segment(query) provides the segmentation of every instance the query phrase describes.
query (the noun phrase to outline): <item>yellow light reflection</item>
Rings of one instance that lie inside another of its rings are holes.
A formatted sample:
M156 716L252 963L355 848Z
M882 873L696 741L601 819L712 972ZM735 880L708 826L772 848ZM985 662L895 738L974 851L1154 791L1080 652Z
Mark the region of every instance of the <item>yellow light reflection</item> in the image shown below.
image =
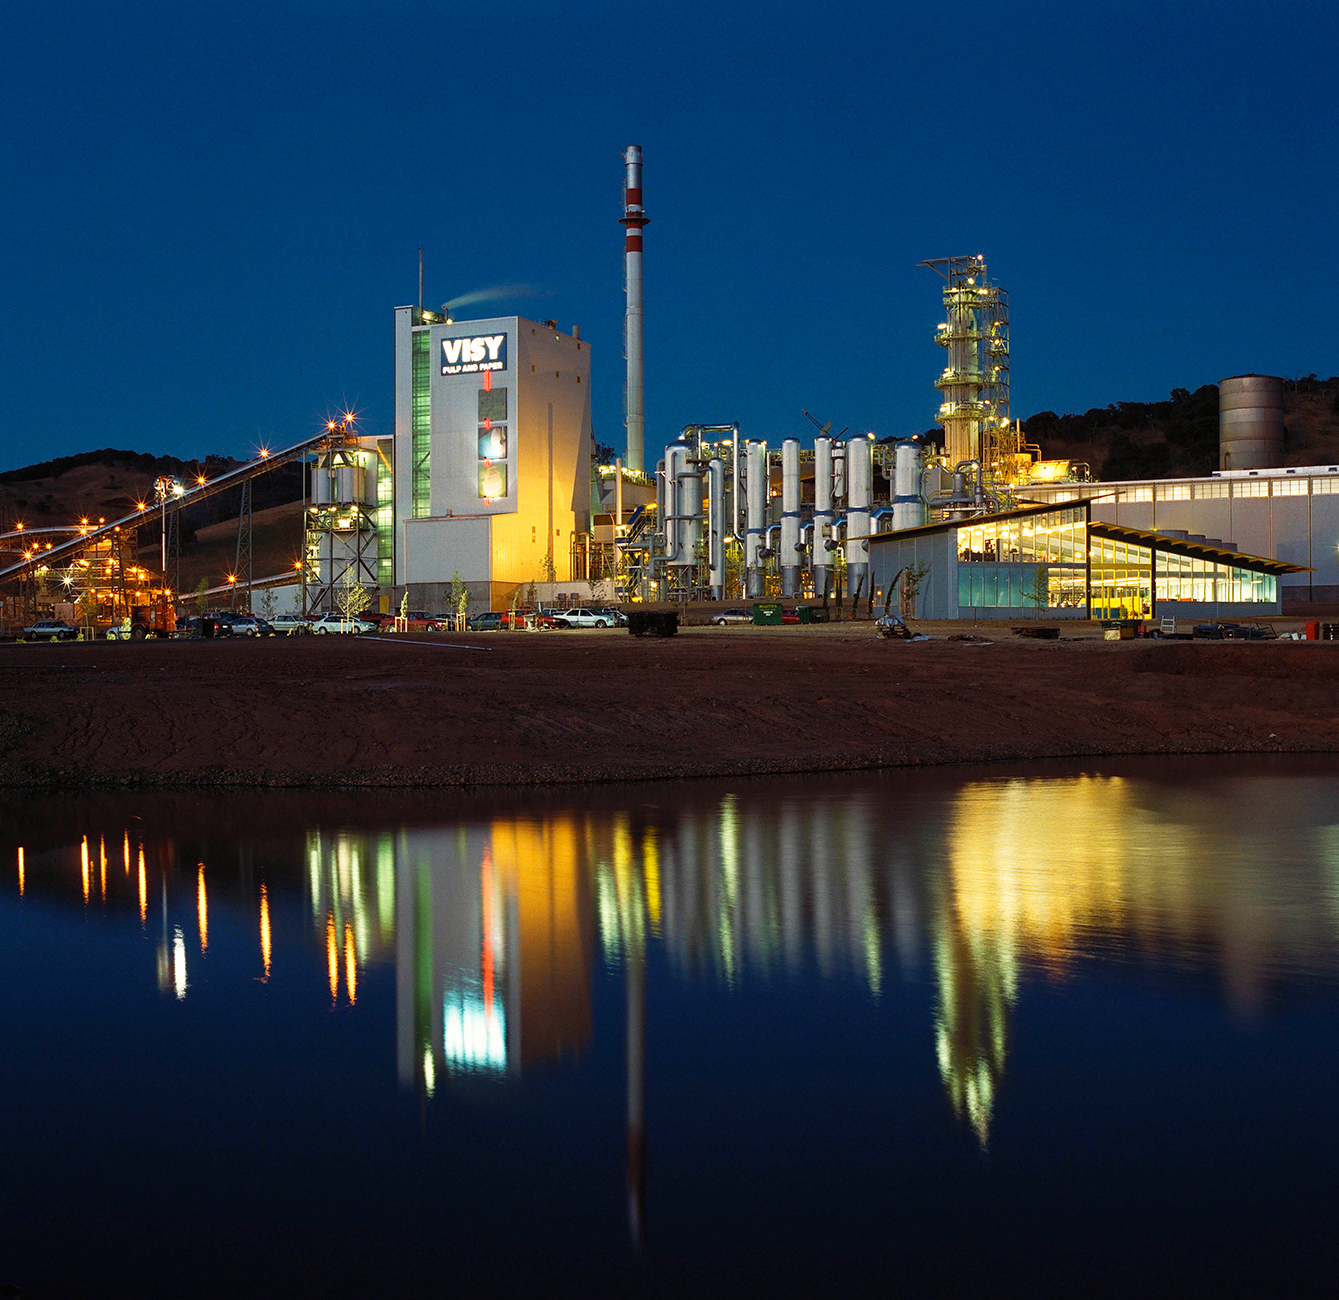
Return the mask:
M651 931L655 935L659 935L661 912L661 891L658 849L655 829L649 826L643 834L643 868L645 881L646 903L648 919Z
M338 987L338 952L337 939L334 918L332 913L327 913L326 924L326 938L328 969L328 979L332 1002L337 1001Z
M201 952L206 953L208 946L208 907L204 865L201 861L198 865L197 900L198 923Z
M351 1005L356 1003L358 974L357 967L357 958L352 927L347 921L344 928L344 952L347 994Z
M90 890L90 870L89 851L87 837L83 836L81 843L81 871L84 903L88 903Z
M271 928L268 899L266 886L262 884L260 890L260 938L261 950L264 967L264 981L268 981L271 967Z
M131 853L128 832L127 830L124 837L123 852L125 870L125 874L128 876L130 872L131 860Z
M18 871L19 891L21 898L25 893L25 858L24 849L21 845L17 850L18 860Z
M100 883L101 896L104 903L107 895L107 857L105 845L105 837L99 836Z
M147 914L147 882L146 867L143 846L139 847L138 862L138 884L140 917L142 925L146 922Z

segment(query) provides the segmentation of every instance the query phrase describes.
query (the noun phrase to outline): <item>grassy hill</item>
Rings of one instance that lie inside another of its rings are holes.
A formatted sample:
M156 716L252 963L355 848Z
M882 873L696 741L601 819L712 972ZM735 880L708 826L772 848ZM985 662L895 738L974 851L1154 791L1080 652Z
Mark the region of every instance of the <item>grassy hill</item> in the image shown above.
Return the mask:
M1122 402L1078 414L1060 415L1046 410L1022 421L1029 440L1040 444L1044 458L1087 461L1095 475L1103 479L1198 476L1218 468L1218 385L1210 384L1193 391L1175 389L1167 400L1152 403ZM1284 383L1285 466L1339 463L1339 376L1322 380L1313 375Z

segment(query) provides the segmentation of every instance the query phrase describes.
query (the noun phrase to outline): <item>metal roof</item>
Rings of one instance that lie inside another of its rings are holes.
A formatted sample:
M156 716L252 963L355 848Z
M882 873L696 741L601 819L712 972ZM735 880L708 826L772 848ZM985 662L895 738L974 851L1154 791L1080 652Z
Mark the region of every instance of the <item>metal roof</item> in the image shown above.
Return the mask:
M1089 533L1107 539L1134 543L1170 553L1195 558L1208 559L1221 564L1278 575L1315 571L1310 568L1241 552L1222 546L1193 541L1156 532L1098 521L1089 521Z
M1217 563L1278 575L1315 571L1310 568L1217 546L1170 536L1160 533L1097 521L1090 518L1087 525L1090 534L1108 539L1129 542L1174 554L1212 560ZM923 536L948 529L1032 516L1067 509L1085 509L1086 501L1078 500L1052 503L1007 511L991 515L975 515L964 519L943 521L914 528L870 535L866 540L873 543Z

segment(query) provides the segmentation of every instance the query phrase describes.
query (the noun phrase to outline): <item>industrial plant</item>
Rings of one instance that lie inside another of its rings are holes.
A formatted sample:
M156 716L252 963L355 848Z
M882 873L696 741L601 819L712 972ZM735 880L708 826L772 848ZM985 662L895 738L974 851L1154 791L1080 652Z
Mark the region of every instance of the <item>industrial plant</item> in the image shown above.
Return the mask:
M358 586L384 614L402 603L440 612L450 599L474 612L537 603L817 602L924 619L1217 619L1281 613L1283 602L1339 600L1339 465L1283 467L1283 380L1258 374L1229 377L1219 384L1219 469L1202 477L1103 482L1080 461L1045 459L1010 410L1010 298L979 255L933 258L920 264L939 278L943 315L932 336L944 352L936 420L943 433L896 438L840 431L816 419L811 447L794 435L771 441L733 423L687 423L651 465L646 461L642 151L631 145L623 154L622 216L625 298L625 458L607 466L593 463L590 347L577 328L512 316L462 321L418 303L394 309L394 428L389 436L363 435L350 417L222 477L190 483L166 479L126 517L9 534L12 561L0 578L17 581L25 614L80 606L86 623L113 622L134 608L180 602L179 514L215 492L241 487L236 556L227 590L208 593L246 609L256 589L270 588L269 607L308 613L334 610L341 590ZM256 477L296 460L307 470L298 561L283 573L257 573L252 559L250 485ZM142 523L158 520L162 542L157 572L132 545Z

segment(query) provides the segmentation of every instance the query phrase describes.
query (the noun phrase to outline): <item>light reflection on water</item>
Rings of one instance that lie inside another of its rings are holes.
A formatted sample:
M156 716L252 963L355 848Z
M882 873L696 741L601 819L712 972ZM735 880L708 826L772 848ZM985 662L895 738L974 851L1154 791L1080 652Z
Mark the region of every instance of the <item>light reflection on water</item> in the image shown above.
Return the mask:
M319 969L331 1006L363 1014L365 984L381 970L393 981L395 1067L400 1083L431 1106L448 1080L515 1081L536 1068L585 1061L600 1033L624 1036L628 1229L639 1240L644 1216L647 1039L647 991L656 967L684 986L713 986L737 995L762 986L804 996L812 981L857 990L874 1007L901 986L931 980L934 1006L925 1041L950 1110L984 1154L993 1146L1000 1095L1007 1084L1020 991L1030 982L1062 990L1091 967L1217 982L1228 1015L1250 1024L1285 986L1330 989L1339 963L1339 797L1325 775L1223 775L1186 781L1143 776L1132 766L1115 774L1025 775L932 781L868 779L631 792L624 802L554 798L527 811L405 817L383 824L326 810L247 834L147 817L127 825L104 806L69 834L34 834L11 816L12 893L26 908L41 898L134 915L156 941L157 985L174 1001L190 999L226 928L251 934L252 978L278 987ZM599 1024L595 986L606 975L622 979L623 1024ZM278 933L271 909L301 892L303 932ZM122 839L126 880L107 879L106 841ZM98 888L92 888L92 835L97 834Z

